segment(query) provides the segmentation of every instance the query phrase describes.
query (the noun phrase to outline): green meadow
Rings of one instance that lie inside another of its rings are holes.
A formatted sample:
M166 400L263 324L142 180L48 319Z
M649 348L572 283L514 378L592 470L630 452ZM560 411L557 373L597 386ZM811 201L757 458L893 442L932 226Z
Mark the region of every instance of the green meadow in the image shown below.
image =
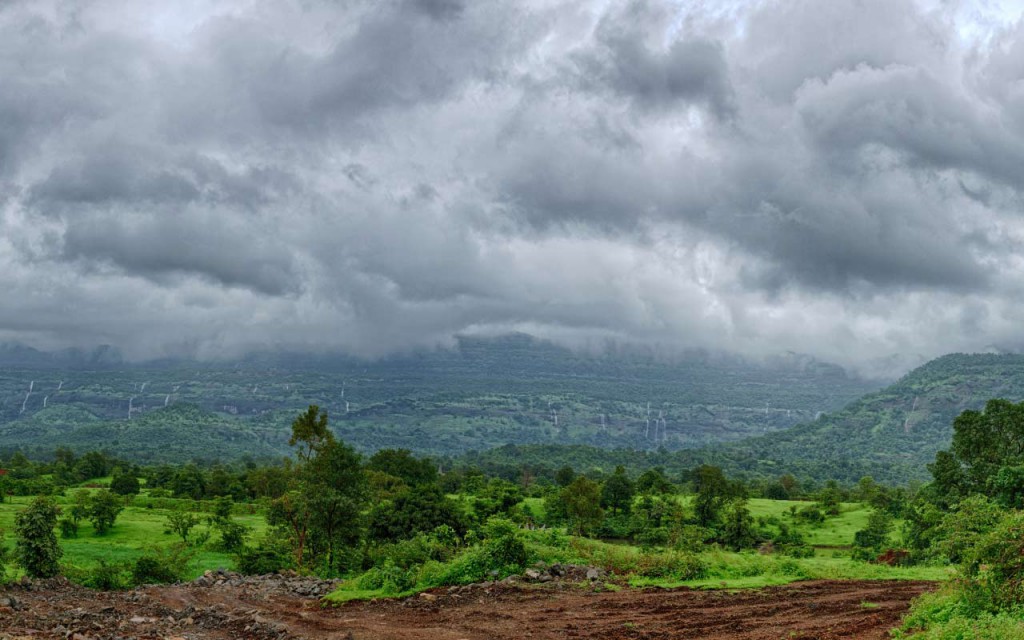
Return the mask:
M118 517L112 529L103 535L97 535L88 520L81 520L77 538L58 538L64 553L61 563L86 570L96 567L101 561L109 564L132 562L151 548L169 546L181 540L167 528L167 518L175 509L201 510L202 506L193 501L164 498L150 498L143 494L132 499ZM234 567L234 558L229 554L211 550L204 547L195 547L187 575L194 577L209 569ZM0 505L0 529L6 532L5 540L8 547L12 544L15 514L32 500L27 497L15 497ZM250 505L237 505L234 517L236 521L250 528L254 535L261 535L267 528L265 519L258 512L248 513ZM71 495L55 497L55 501L64 508L69 504ZM196 528L201 533L207 528L204 522Z

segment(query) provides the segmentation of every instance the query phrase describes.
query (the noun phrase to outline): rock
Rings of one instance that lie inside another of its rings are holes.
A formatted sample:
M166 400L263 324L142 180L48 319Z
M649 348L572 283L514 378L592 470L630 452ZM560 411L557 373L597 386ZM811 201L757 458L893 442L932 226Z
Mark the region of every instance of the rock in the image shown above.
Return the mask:
M595 581L601 578L601 571L595 568L591 568L586 571L586 576L587 580L591 581Z
M432 594L425 592L421 592L419 595L420 598L427 601L431 601L436 600L436 596Z
M536 580L540 578L541 572L535 569L527 569L524 573L525 577L532 580Z
M18 605L18 600L12 596L0 596L0 607L10 607L8 608L16 609Z

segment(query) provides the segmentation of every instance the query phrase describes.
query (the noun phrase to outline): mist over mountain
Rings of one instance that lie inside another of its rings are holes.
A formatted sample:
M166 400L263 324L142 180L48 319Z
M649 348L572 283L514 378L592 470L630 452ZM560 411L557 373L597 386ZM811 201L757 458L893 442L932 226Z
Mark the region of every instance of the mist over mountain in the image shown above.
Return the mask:
M238 361L204 362L166 360L133 364L116 363L108 350L50 354L22 349L0 349L0 397L0 448L21 448L48 456L57 446L109 449L130 458L180 460L204 455L284 455L290 421L311 403L327 409L335 433L364 451L397 446L441 457L508 444L553 443L646 449L695 447L784 429L836 408L881 384L849 374L840 367L791 353L759 362L728 354L695 351L672 358L635 346L599 353L575 351L521 334L493 338L460 337L456 348L423 350L373 361L326 353L318 356L282 353L253 354ZM197 446L182 449L182 434L207 427L204 438L187 438Z

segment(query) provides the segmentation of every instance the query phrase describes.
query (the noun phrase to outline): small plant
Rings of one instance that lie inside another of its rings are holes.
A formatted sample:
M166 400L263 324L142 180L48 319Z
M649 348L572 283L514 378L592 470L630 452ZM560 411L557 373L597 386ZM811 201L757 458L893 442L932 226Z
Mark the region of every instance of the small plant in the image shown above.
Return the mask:
M186 569L194 556L194 552L190 551L183 543L162 548L152 548L136 560L131 569L132 582L137 585L144 584L158 584L179 582L185 578Z
M200 522L200 517L191 511L179 510L171 513L167 519L167 525L170 531L178 535L182 540L185 545L189 545L191 532Z

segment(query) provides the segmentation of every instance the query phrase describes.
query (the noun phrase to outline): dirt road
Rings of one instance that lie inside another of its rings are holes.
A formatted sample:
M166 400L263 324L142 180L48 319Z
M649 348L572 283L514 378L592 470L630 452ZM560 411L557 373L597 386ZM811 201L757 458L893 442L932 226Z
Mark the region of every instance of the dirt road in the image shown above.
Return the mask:
M896 624L914 597L934 587L934 583L895 581L818 581L745 591L631 590L595 593L566 585L542 587L498 584L439 591L399 601L362 602L323 608L316 599L281 586L225 582L211 586L189 585L144 588L128 592L98 593L62 583L28 591L15 587L0 592L0 638L305 638L329 638L363 640L439 640L592 638L606 640L634 639L777 640L884 639Z

